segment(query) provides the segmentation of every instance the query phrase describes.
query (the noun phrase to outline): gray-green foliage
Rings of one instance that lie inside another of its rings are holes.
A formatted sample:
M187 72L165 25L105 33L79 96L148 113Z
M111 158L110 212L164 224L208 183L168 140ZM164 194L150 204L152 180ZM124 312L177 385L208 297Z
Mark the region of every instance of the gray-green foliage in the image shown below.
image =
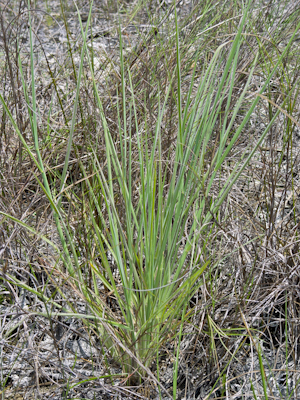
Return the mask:
M67 151L58 192L64 189L76 120L84 61L88 63L92 79L94 95L101 122L98 128L104 136L106 156L105 168L100 162L95 150L91 152L90 171L81 163L81 170L86 185L82 203L86 209L84 222L89 229L88 247L97 253L97 263L93 257L85 262L91 270L92 284L88 282L82 271L80 255L62 204L62 193L54 193L49 183L39 146L33 49L31 45L31 102L28 95L29 90L22 73L22 63L19 59L19 67L28 108L34 144L34 152L18 128L13 116L1 95L1 102L14 128L33 162L41 173L43 181L37 180L48 200L54 216L60 243L55 245L45 237L41 237L53 246L69 274L70 282L87 304L87 314L79 314L70 305L63 308L56 302L11 276L7 278L60 309L60 315L77 317L89 322L91 329L97 332L115 359L119 360L126 372L153 376L150 368L164 342L173 339L179 333L175 358L174 391L175 396L180 342L184 323L190 319L189 301L202 284L202 277L208 267L213 268L213 259L203 260L203 235L209 237L212 225L226 197L266 136L280 111L279 107L269 124L261 133L254 147L246 149L228 176L222 177L223 166L247 125L261 98L292 43L293 36L272 67L259 91L245 101L258 60L257 54L237 99L233 98L235 86L239 84L237 67L240 59L240 50L245 44L249 27L247 23L249 7L245 7L236 30L230 39L217 48L210 62L198 72L200 53L196 53L188 91L183 93L180 34L175 8L176 66L169 76L166 91L157 91L156 98L158 113L152 136L145 119L140 119L132 73L125 61L122 51L122 36L120 32L120 68L121 84L115 89L121 93L118 102L118 136L117 141L109 126L98 84L95 78L86 41L90 18L82 35L83 43ZM177 133L173 151L169 152L168 159L163 155L161 126L165 123L166 108L175 95L177 111ZM109 309L103 297L103 287L116 298L116 310ZM218 143L208 166L206 156L213 140ZM33 228L12 216L2 212L7 217L37 234ZM138 176L138 192L132 176ZM220 128L216 139L216 126L220 121ZM30 42L32 45L32 32L30 28Z

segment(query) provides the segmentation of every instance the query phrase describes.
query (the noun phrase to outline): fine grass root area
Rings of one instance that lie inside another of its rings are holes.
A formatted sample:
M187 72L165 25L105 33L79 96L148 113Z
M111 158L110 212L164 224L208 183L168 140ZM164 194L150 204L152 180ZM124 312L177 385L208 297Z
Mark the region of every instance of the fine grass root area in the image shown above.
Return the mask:
M300 68L300 1L145 1L51 1L17 1L0 3L0 295L0 391L2 398L43 399L300 399L299 245Z

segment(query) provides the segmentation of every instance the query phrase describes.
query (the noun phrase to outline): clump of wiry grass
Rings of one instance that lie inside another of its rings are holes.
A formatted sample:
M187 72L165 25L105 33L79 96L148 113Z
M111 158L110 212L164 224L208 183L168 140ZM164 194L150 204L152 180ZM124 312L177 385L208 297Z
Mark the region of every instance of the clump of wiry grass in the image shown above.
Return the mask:
M247 398L263 395L297 398L297 345L298 213L297 160L298 110L297 5L280 4L280 14L269 5L251 4L246 8L224 1L222 10L216 3L198 4L193 9L157 6L147 1L128 10L121 3L109 33L117 36L119 47L108 53L97 49L92 20L93 4L75 46L68 26L66 10L61 8L68 49L64 60L58 59L54 68L46 57L45 68L37 68L34 10L25 13L29 26L29 53L22 51L20 39L15 41L17 52L13 53L2 15L2 34L7 65L3 71L9 83L2 92L1 158L3 265L3 303L9 301L26 315L24 319L15 323L12 318L1 328L7 350L19 340L33 336L27 329L31 317L52 338L60 364L55 367L65 379L64 393L93 382L100 374L107 386L119 382L143 386L150 396L148 378L162 396L176 397L180 392L190 396L206 393L207 398L232 396L239 392ZM91 347L98 346L101 358L98 374L84 380L77 375L72 378L59 354L59 330L64 329L71 319L88 333ZM35 353L36 388L39 392L41 383L37 368L45 363L36 342L30 349ZM128 40L128 27L138 30L138 44ZM171 370L173 393L168 393L166 377ZM116 360L122 368L123 374L114 370ZM150 22L146 32L139 28L146 21ZM277 379L287 382L280 387L273 383ZM11 372L7 372L3 386L7 386ZM172 364L162 368L165 357ZM278 355L268 359L270 351ZM244 365L243 357L252 360ZM21 348L18 357L24 357Z

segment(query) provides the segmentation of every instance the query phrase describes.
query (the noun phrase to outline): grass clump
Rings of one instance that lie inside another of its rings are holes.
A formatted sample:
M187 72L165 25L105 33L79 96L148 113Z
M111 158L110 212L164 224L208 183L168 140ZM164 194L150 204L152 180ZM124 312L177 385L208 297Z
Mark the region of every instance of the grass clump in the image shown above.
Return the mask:
M295 41L298 30L296 8L288 7L284 18L250 2L245 5L224 3L224 9L218 10L214 2L181 8L175 3L166 10L146 2L129 8L119 3L117 21L113 21L109 32L118 44L117 51L100 51L97 45L93 16L94 3L84 16L77 7L79 36L73 41L63 4L61 14L67 40L66 58L53 69L45 52L45 69L37 69L34 10L27 8L28 28L27 57L16 37L15 65L6 53L11 88L1 93L3 146L2 155L2 183L17 182L15 186L2 190L1 230L6 254L25 253L19 259L20 268L11 269L15 256L6 255L1 279L17 305L35 320L33 327L43 323L60 360L60 374L66 379L68 391L84 384L76 375L72 384L59 353L60 330L72 323L101 358L98 373L83 382L92 385L96 378L110 385L119 380L132 386L143 386L145 395L150 396L148 378L159 395L176 399L179 391L189 391L188 374L184 380L184 347L193 344L191 360L196 369L205 368L195 354L202 341L211 383L207 396L229 396L230 390L229 366L250 346L257 354L264 396L269 394L261 346L256 347L251 330L266 341L277 335L270 333L271 322L264 327L263 318L268 306L257 308L256 302L277 297L279 310L284 291L276 282L274 265L284 256L287 267L283 275L290 278L296 269L297 239L297 209L293 176L296 163L293 148L298 95ZM161 365L165 353L172 363L172 394L166 386ZM19 322L2 330L6 341L21 333ZM138 31L133 37L141 42L132 47L127 32L129 28ZM138 29L144 19L152 21L147 35ZM3 156L9 150L8 143L15 148L14 159L11 154L6 165ZM286 236L287 219L293 232L293 240ZM262 15L270 15L267 28L261 25ZM248 322L258 313L261 326ZM44 96L50 96L47 112L43 108ZM293 202L290 213L285 215L286 201ZM268 296L260 299L263 287L268 287ZM7 139L7 129L14 131L13 140ZM273 38L266 38L263 33L270 28ZM40 380L36 373L36 389L40 390ZM251 380L252 395L258 393ZM284 135L278 132L281 123L284 127ZM17 86L12 71L17 70ZM116 361L123 371L113 367ZM291 393L297 393L296 382ZM290 342L286 329L286 345ZM39 249L34 261L35 246ZM289 316L286 310L285 319L287 325ZM268 267L265 272L263 257Z

